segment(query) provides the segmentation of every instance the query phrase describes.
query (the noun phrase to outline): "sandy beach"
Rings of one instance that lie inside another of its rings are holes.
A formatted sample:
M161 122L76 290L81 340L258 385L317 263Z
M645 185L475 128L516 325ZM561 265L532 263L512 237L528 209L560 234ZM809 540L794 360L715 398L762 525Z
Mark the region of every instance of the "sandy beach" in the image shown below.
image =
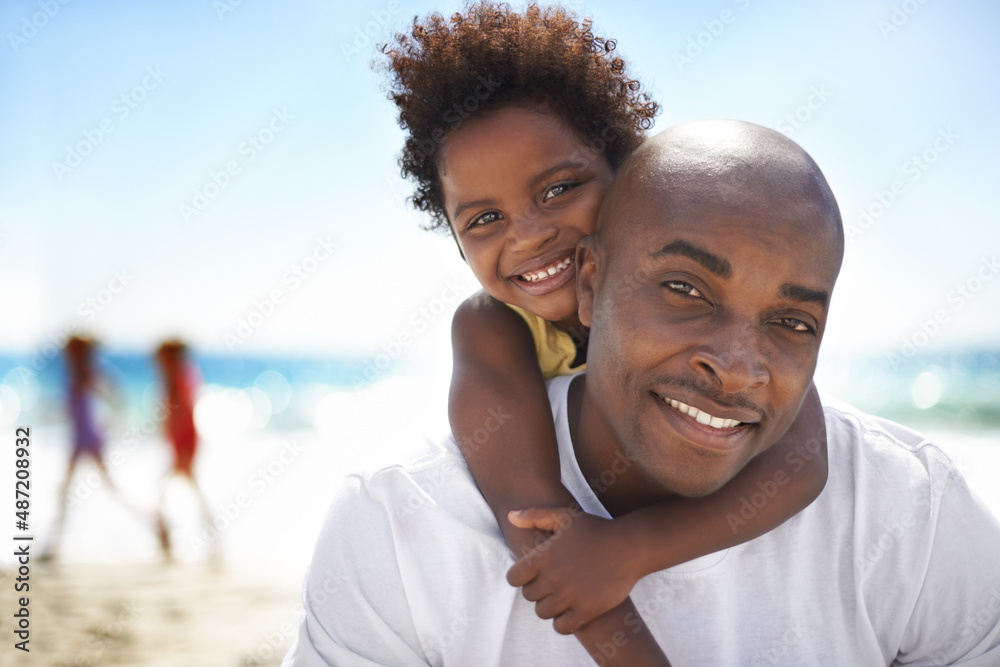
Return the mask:
M13 549L5 549L0 562L0 664L63 667L115 665L173 667L278 665L297 633L299 589L323 515L338 484L350 471L406 457L424 445L412 434L439 430L444 420L413 402L400 408L402 418L389 423L378 415L392 396L413 396L412 387L385 387L369 396L346 393L329 401L327 417L314 428L288 432L263 431L221 434L205 441L197 467L216 529L206 531L189 490L175 480L167 489L166 513L173 538L175 561L165 564L149 520L167 461L163 443L152 441L127 453L126 463L111 473L121 493L135 508L127 510L107 489L72 486L82 500L70 513L58 558L49 564L33 559L30 577L30 654L15 650L10 620L15 609ZM958 432L925 430L956 462L991 509L1000 514L1000 491L991 480L1000 466L1000 434L992 430ZM33 462L33 525L38 527L32 553L40 554L48 539L65 460L64 432L54 425L37 430Z
M26 654L13 648L9 628L5 632L0 654L4 665L34 665L50 667L113 665L163 667L252 666L279 665L297 629L298 614L297 591L291 587L258 582L201 564L149 564L115 565L68 563L51 566L35 566L32 571L30 652ZM13 609L9 579L0 587L0 605L5 611Z
M37 558L50 544L59 488L65 468L67 434L64 424L41 424L33 428L31 528L34 532L29 593L30 631L29 654L15 649L10 620L16 609L14 547L4 547L0 563L0 665L182 667L279 665L298 631L300 586L322 519L338 484L349 472L405 457L424 442L413 434L441 429L444 418L414 404L400 409L398 422L379 418L381 406L395 390L387 383L370 393L347 392L325 403L325 418L314 429L217 432L203 441L195 468L210 508L210 527L201 522L196 501L188 486L176 477L166 485L164 511L171 534L173 560L167 564L159 548L152 518L168 463L168 449L157 434L137 446L120 448L112 440L107 453L121 452L121 464L110 472L119 494L111 494L97 479L94 468L85 464L77 472L69 491L76 502L70 510L56 559L47 563ZM12 469L2 451L0 464ZM1 539L8 545L15 544L9 534Z

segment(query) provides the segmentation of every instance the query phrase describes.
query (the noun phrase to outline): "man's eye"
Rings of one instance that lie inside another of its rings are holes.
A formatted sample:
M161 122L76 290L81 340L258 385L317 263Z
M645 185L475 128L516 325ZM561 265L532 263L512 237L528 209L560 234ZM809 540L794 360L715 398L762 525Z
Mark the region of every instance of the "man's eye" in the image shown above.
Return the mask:
M543 201L547 201L568 191L575 185L571 183L561 183L556 185L555 185L548 189L543 196Z
M466 228L471 228L479 226L485 226L500 219L500 214L494 211L490 211L479 216L471 220Z
M781 325L786 327L797 333L815 333L815 329L803 321L793 318L780 318L778 321Z
M704 298L701 292L691 285L685 282L679 281L668 281L662 284L669 289L678 293L696 298Z

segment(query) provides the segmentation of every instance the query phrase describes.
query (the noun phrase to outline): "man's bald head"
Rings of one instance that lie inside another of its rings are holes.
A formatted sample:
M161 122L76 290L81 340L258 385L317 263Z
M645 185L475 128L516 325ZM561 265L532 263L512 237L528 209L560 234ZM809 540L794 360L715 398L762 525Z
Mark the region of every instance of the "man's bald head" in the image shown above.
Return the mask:
M691 205L710 200L738 207L744 204L749 193L770 198L778 205L794 203L811 207L816 213L803 228L803 233L824 235L831 242L830 251L842 257L844 236L839 208L830 187L818 166L798 144L776 131L746 122L729 120L711 120L680 124L657 134L636 150L619 171L604 201L598 226L603 242L612 241L619 232L634 233L636 223L641 219L635 205L653 199L666 207Z
M777 132L735 120L680 124L644 142L617 173L602 205L597 236L582 240L578 250L579 321L590 328L584 400L588 431L601 434L635 462L635 484L654 496L665 491L694 497L715 491L736 475L749 460L775 443L794 420L811 382L843 253L844 240L839 210L828 184L813 160L796 144Z

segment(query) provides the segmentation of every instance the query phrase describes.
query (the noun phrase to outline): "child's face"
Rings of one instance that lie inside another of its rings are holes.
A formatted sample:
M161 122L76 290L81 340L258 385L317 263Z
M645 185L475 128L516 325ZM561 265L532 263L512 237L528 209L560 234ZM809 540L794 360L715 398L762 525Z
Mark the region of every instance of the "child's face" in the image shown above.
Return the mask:
M509 106L470 121L450 133L444 143L438 165L446 211L462 252L483 288L494 298L521 307L549 321L574 321L577 313L575 250L579 239L594 233L599 208L614 174L603 153L587 148L564 121L544 109Z

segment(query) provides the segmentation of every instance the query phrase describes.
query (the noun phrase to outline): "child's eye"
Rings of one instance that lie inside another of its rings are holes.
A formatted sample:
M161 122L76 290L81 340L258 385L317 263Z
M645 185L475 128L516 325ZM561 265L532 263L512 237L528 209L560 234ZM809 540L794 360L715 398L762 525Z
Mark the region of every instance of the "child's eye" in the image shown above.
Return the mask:
M472 219L467 226L467 228L480 227L485 226L500 219L500 214L495 211L490 211Z
M543 196L543 201L547 201L568 191L573 188L575 184L571 183L562 183L555 185L548 189Z
M815 334L815 329L808 324L798 319L792 318L779 318L777 321L783 326L788 328L796 333L802 333Z
M682 281L667 281L662 284L672 291L695 298L704 298L701 292L691 285Z

